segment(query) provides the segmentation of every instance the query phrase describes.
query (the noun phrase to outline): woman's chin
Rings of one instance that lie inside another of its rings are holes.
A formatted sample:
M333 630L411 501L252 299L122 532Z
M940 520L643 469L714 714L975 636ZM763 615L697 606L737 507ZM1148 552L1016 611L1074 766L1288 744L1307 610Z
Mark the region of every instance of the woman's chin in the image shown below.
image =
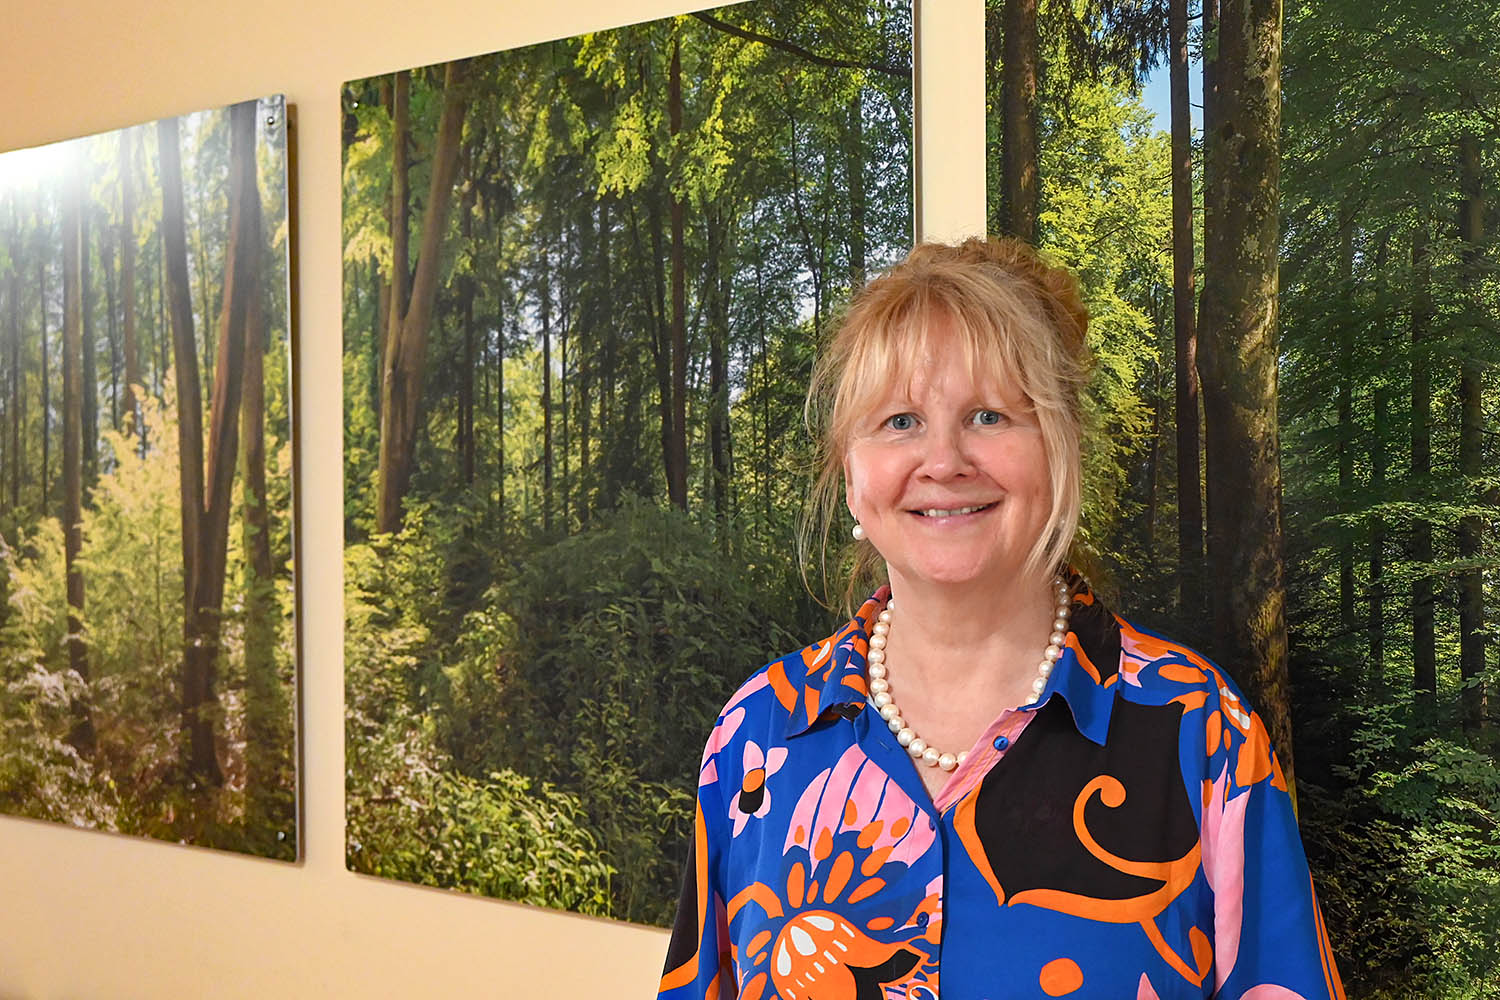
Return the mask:
M1019 573L1019 563L1008 563L1001 565L968 561L931 561L909 567L899 575L899 580L909 586L939 588L952 591L970 589L991 593L1003 588L1007 581L1013 581ZM898 576L893 571L893 578Z

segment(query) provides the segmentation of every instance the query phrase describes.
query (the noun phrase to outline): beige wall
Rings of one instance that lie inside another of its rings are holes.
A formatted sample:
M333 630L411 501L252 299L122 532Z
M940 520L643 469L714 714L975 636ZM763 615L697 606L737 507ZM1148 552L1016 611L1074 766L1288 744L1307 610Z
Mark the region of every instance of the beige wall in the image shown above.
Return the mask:
M339 85L346 80L704 7L690 0L186 0L17 0L7 6L0 53L0 151L40 144L280 91L295 108L299 256L299 369L305 660L302 673L305 862L288 865L0 817L0 998L444 996L601 997L652 995L667 940L661 931L365 878L344 871L343 850L340 293ZM922 0L919 16L920 199L923 234L947 238L983 227L982 0Z

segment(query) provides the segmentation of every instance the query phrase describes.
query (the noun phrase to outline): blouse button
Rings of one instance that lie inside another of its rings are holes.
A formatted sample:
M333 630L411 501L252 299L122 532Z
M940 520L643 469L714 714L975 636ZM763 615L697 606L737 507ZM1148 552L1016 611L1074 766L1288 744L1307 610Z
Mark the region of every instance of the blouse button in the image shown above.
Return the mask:
M1009 747L1010 741L1008 737L1002 735L995 738L993 742L994 748L998 751L1004 751Z

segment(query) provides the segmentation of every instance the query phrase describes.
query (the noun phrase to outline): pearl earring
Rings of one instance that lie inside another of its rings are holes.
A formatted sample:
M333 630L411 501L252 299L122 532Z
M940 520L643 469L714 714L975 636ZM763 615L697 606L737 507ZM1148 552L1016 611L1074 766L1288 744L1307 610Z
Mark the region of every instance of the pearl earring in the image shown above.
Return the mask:
M863 541L866 537L866 533L864 527L860 523L855 522L851 530L852 537L857 541Z

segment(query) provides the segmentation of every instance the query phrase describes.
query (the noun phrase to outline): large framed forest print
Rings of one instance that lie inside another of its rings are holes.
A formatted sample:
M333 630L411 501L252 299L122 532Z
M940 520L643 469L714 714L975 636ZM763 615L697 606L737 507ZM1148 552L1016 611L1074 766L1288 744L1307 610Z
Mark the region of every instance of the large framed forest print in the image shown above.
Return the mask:
M986 0L989 230L1023 237L1078 272L1093 317L1088 470L1080 533L1103 580L1133 617L1189 642L1236 678L1266 726L1290 791L1338 967L1350 996L1500 997L1500 699L1500 291L1495 203L1500 164L1500 22L1493 5L1303 0L1283 5L1237 0L1090 5Z
M351 82L343 89L346 654L349 867L361 872L645 923L669 924L688 845L701 745L729 693L763 661L829 632L832 618L805 594L792 537L805 485L800 407L815 345L848 292L912 244L912 12L910 0L756 0L736 5Z
M287 123L284 98L272 96L44 147L0 154L0 810L16 815L288 860L297 857L294 592L292 570Z

